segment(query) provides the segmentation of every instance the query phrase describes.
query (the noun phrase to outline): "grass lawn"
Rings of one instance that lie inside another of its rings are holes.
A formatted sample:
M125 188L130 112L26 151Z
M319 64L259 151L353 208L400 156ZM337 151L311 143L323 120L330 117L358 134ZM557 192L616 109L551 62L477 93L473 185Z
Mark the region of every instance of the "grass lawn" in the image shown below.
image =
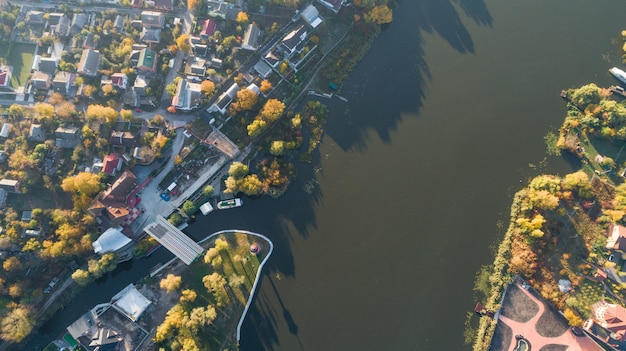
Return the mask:
M11 85L14 89L20 86L24 86L30 74L31 67L33 62L33 56L35 48L35 44L13 43L12 50L10 57L8 59L8 64L14 67L11 81Z

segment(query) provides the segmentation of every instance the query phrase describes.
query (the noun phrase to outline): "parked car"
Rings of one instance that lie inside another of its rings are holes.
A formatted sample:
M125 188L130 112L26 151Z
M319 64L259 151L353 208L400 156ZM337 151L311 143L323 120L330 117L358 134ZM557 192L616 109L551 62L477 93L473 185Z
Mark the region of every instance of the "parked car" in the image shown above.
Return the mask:
M164 201L168 201L170 200L170 196L166 193L161 193L160 196Z

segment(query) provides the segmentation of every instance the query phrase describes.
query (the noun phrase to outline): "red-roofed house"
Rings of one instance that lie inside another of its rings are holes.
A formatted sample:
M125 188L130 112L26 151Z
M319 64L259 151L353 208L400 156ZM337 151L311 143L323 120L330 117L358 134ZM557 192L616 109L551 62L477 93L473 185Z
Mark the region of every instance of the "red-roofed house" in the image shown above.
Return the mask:
M0 89L7 90L5 89L13 90L10 85L12 74L13 67L11 66L0 65Z
M118 154L109 154L104 158L103 163L103 167L102 172L110 175L115 176L117 172L117 171L121 170L122 164L122 160Z
M620 305L614 304L610 304L603 302L601 302L593 305L593 314L592 316L598 324L615 334L614 339L620 341L626 341L626 308Z
M623 258L626 258L626 227L619 225L615 224L611 224L608 228L608 236L607 241L606 248L610 250L615 254L616 253L621 254Z
M111 76L111 82L112 86L120 88L125 90L127 86L128 80L127 76L125 74L121 73L116 73Z
M199 24L202 28L199 34L205 40L206 40L214 34L216 27L216 22L211 20L212 19L205 19L207 20L203 20L199 21Z

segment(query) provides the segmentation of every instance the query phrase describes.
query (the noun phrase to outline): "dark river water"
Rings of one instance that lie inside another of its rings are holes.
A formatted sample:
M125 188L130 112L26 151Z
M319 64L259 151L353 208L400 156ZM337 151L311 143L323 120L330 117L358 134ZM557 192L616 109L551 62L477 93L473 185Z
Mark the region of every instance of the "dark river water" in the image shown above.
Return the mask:
M386 27L363 61L356 67L341 92L350 101L328 100L331 111L322 145L312 165L299 165L299 178L281 200L246 200L242 208L213 213L190 226L186 231L196 238L227 228L247 229L268 235L276 247L243 330L241 350L463 350L464 318L475 302L472 290L475 273L493 259L490 247L503 233L497 222L506 222L512 194L531 176L544 172L564 174L573 167L560 157L548 157L546 167L534 169L546 156L543 135L559 126L566 110L558 95L561 89L593 82L606 86L615 83L606 70L619 62L618 52L624 2L616 0L489 1L477 0L403 0L395 10L393 23ZM37 340L51 339L86 309L109 298L122 287L144 275L151 266L172 256L162 249L148 259L126 265L110 278L87 290L39 331ZM311 195L303 190L304 184L314 178L320 184Z

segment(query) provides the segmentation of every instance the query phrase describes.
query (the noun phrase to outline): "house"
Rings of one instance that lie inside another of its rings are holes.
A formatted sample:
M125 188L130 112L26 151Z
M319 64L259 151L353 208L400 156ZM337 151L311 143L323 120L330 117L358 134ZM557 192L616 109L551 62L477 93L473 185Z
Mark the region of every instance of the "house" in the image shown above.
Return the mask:
M29 10L26 14L24 21L26 24L33 25L43 25L46 23L46 19L44 17L45 13L41 11Z
M149 87L150 81L148 78L142 75L138 75L135 80L132 90L136 95L143 96L147 95L146 89Z
M241 48L248 50L255 51L259 48L260 28L254 23L250 23L245 32Z
M66 128L60 127L55 130L55 146L62 148L74 148L82 141L82 136L79 128L75 127L70 127Z
M598 302L592 306L592 317L593 321L589 321L585 322L584 328L588 330L591 329L592 322L594 322L611 332L611 337L620 342L626 341L626 308L620 305L607 303L608 302Z
M218 69L222 67L223 63L224 62L220 59L213 57L210 61L210 66L213 67L218 68Z
M84 49L82 53L80 61L77 67L78 74L90 77L95 77L97 74L102 60L100 52L96 50L88 49Z
M5 179L1 179L0 182L0 189L2 189L8 192L15 193L20 193L20 182L17 180Z
M238 4L234 4L227 2L223 0L207 0L206 2L208 9L208 14L210 17L231 20L235 20L239 12L242 11L241 2L238 2Z
M124 17L120 16L122 15L117 15L113 23L113 28L119 31L123 29L124 27Z
M316 7L312 4L310 4L302 11L300 15L303 20L310 26L315 29L323 21L319 14L319 12Z
M70 28L70 32L69 30L70 35L75 35L81 32L84 27L87 26L89 17L87 14L81 13L74 13L71 23Z
M122 228L120 227L111 227L106 230L99 238L92 243L92 245L94 248L94 253L103 255L101 254L112 252L116 252L121 251L133 245L133 241L121 232Z
M97 42L94 35L95 34L89 33L83 38L81 46L84 49L90 49L95 50L97 46Z
M218 112L223 115L226 113L227 109L231 102L235 99L236 95L240 88L237 83L233 83L226 92L223 93L217 100L207 111L210 112Z
M58 65L59 60L56 58L44 58L40 56L38 56L37 63L37 70L47 74L52 75L56 72Z
M268 65L273 68L277 67L278 65L282 60L281 58L277 56L277 54L272 51L269 51L268 53L263 56L263 58Z
M160 41L161 29L160 29L143 28L140 34L140 41L147 43L159 43Z
M0 88L2 88L2 90L14 90L12 89L10 84L12 76L13 67L12 66L0 65Z
M612 253L621 255L623 259L626 258L626 227L620 225L614 224L610 224L607 230L608 236L606 246L607 249L611 250Z
M140 136L132 133L128 131L113 131L109 139L109 144L112 146L121 146L125 148L130 148L137 147L140 143Z
M10 123L5 123L2 126L1 130L0 128L0 137L4 138L8 138L10 134L12 126Z
M69 35L70 31L71 24L71 20L63 14L62 13L55 25L54 23L54 27L52 31L55 35L62 37L65 37ZM52 19L52 13L49 18Z
M48 16L48 25L52 27L53 26L57 25L60 22L63 17L67 18L64 13L49 13Z
M185 79L181 79L178 83L176 93L172 99L172 105L181 110L190 110L197 107L203 94L201 90L201 85L196 83L192 83Z
M213 36L214 33L216 29L216 22L210 19L206 19L198 22L198 23L201 27L201 29L199 33L200 37L204 40L208 40L209 37Z
M258 73L260 77L265 79L266 78L271 74L272 70L270 66L265 62L263 60L259 60L253 67L254 70Z
M153 0L153 5L152 7L157 10L166 11L172 11L174 6L173 5L173 0Z
M62 71L57 72L52 82L52 84L54 91L63 95L67 95L69 93L70 87L73 83L74 79L74 74Z
M120 225L130 213L130 211L126 203L128 195L137 187L137 180L134 174L128 171L124 171L108 189L96 197L96 198L88 210L91 214L98 218L108 220L112 226Z
M41 125L39 124L33 124L30 126L28 140L36 142L41 142L45 141L46 135L45 131Z
M335 13L338 13L341 8L344 4L346 0L317 0L318 2L326 7Z
M185 74L190 75L204 77L206 73L206 65L207 61L206 59L202 59L198 57L190 57L187 61L187 63L185 69Z
M121 73L114 73L111 77L111 84L115 87L125 90L127 86L128 82L128 78L125 74Z
M297 52L300 52L304 46L303 44L307 37L307 29L302 24L299 28L295 29L288 34L282 39L280 47L285 53L288 56L290 56Z
M162 12L147 11L143 11L141 14L141 21L143 28L163 29L165 22L165 18Z
M32 219L32 211L28 210L22 212L21 221L24 222L30 222Z
M105 157L102 164L102 172L111 176L115 176L117 172L121 170L123 163L121 158L119 154L112 153L106 156Z
M157 63L157 56L156 52L146 48L140 51L138 60L136 68L141 71L148 72L155 72Z

